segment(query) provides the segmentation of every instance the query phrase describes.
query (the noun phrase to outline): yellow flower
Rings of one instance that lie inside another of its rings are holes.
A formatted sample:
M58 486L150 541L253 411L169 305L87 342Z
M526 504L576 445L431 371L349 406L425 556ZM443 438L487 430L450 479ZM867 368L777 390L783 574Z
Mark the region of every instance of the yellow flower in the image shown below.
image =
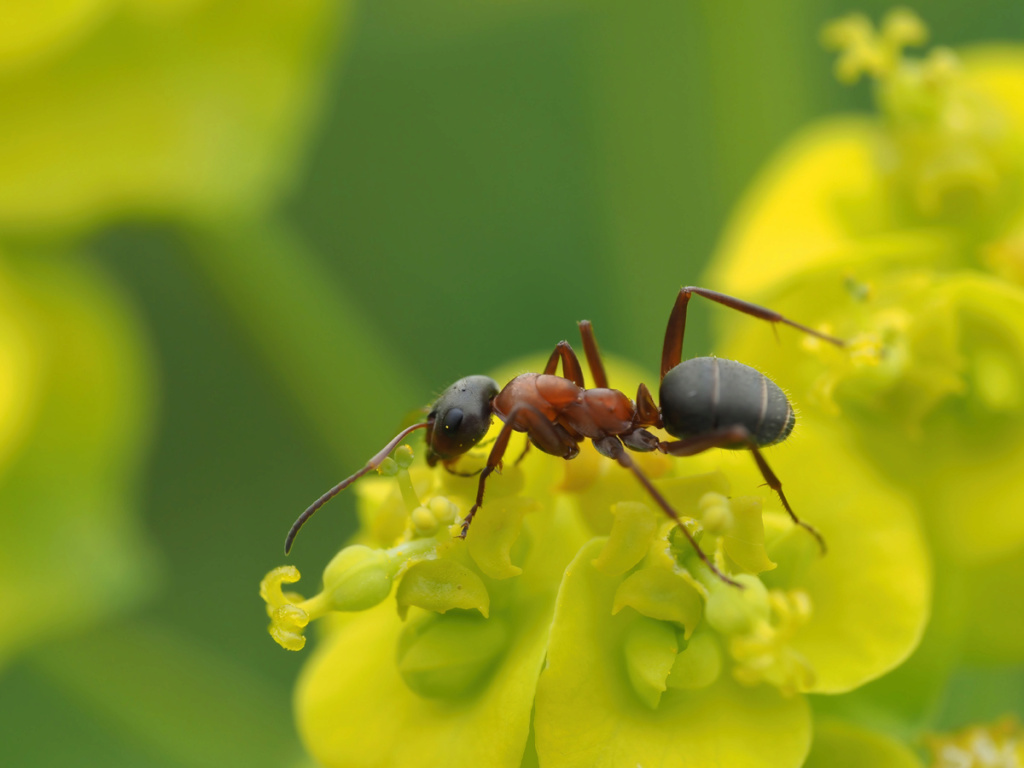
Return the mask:
M0 224L0 228L32 231L77 230L123 215L207 217L263 208L289 182L301 141L315 106L317 84L340 5L321 0L284 3L253 0L85 0L68 2L49 1L6 7L0 31Z
M710 271L710 281L719 290L748 296L766 295L803 271L829 265L854 271L866 262L927 264L939 268L980 266L1019 283L1024 279L1024 47L990 44L958 52L939 47L920 60L904 53L905 46L923 43L927 29L910 11L892 11L877 33L866 18L857 15L835 22L825 30L825 42L841 51L838 67L840 78L851 81L863 73L874 78L879 115L834 117L809 125L790 141L762 173L739 206Z
M1024 546L1024 521L1006 507L1024 491L1018 468L1024 460L1024 301L1024 290L978 273L937 274L928 269L859 269L854 279L866 292L852 291L849 277L831 270L805 275L771 300L780 311L810 316L839 335L850 339L853 354L839 353L814 342L798 347L777 344L756 328L734 326L726 350L771 375L798 381L808 394L800 401L807 421L830 420L855 433L862 450L892 482L913 490L931 523L932 537L942 554L966 563L990 560Z
M923 42L924 26L906 12L893 12L877 33L863 17L846 18L826 30L827 41L843 50L838 70L848 79L864 72L875 78L880 118L837 118L805 128L770 164L737 209L709 272L716 288L743 294L850 341L842 353L808 338L800 346L780 344L745 319L722 316L725 352L795 386L807 430L833 431L891 484L907 493L921 520L937 563L935 613L921 648L901 670L860 695L850 706L885 707L911 718L923 716L956 664L965 659L1020 663L1024 649L1021 590L1013 588L1024 576L1024 523L1016 510L1022 490L1019 468L1024 460L1024 297L1011 250L998 250L1013 239L1022 211L1024 124L1019 93L1024 86L1024 51L990 46L955 55L942 49L918 61L903 54L905 45Z
M511 766L550 763L566 766L801 766L812 734L806 694L836 693L856 687L894 667L914 649L925 622L931 582L925 549L910 508L841 441L827 434L807 434L797 447L771 455L794 503L825 535L832 549L823 558L813 537L791 523L775 499L756 490L761 479L750 456L718 454L677 461L660 454L637 454L637 460L719 568L743 584L741 590L716 578L632 476L588 446L570 463L531 450L488 482L486 501L464 541L452 537L476 494L477 480L426 467L400 449L386 476L357 482L362 532L327 568L322 592L308 600L280 589L299 575L292 569L272 570L262 587L275 640L291 650L301 646L308 621L319 616L327 627L304 670L295 696L300 731L312 755L326 766L396 765ZM835 457L832 478L802 469L811 456ZM480 468L486 447L469 454L460 469ZM636 385L637 374L616 365L612 379Z

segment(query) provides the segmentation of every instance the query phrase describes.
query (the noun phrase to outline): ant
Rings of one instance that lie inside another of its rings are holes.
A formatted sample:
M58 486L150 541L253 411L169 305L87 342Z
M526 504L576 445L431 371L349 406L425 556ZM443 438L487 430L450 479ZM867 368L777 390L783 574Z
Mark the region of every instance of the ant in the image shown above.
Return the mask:
M439 463L455 474L454 463L484 438L496 414L504 424L490 451L485 468L480 472L475 502L463 520L460 537L464 538L483 501L487 477L501 466L512 432L525 432L530 443L545 453L568 460L578 456L580 443L589 437L597 451L631 471L662 510L677 524L702 561L719 579L733 586L741 586L721 572L699 546L672 507L624 449L640 452L658 451L673 456L692 456L713 448L749 449L767 485L776 492L793 522L813 534L824 554L826 547L822 534L796 516L760 449L784 441L794 428L795 414L783 391L762 373L741 363L709 356L681 360L688 302L694 294L771 323L783 323L842 348L845 342L788 319L774 311L709 289L691 286L681 288L669 318L663 344L659 409L645 383L639 385L635 403L619 390L610 389L590 321L578 322L586 358L596 386L586 389L579 360L567 341L558 342L542 373L523 373L501 388L491 377L477 375L459 379L435 401L425 421L403 429L361 469L335 486L304 511L290 528L284 547L287 555L298 531L321 506L360 477L377 468L410 432L426 428L427 460L430 467ZM662 428L678 440L662 441L646 428ZM560 360L563 376L555 375Z

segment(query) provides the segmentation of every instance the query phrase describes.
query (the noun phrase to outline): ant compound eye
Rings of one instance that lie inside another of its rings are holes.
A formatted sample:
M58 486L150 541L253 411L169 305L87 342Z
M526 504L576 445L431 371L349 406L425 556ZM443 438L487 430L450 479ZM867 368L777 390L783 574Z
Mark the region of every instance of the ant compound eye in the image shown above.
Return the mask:
M464 414L460 408L451 408L445 415L442 426L444 432L449 433L457 432L463 420Z

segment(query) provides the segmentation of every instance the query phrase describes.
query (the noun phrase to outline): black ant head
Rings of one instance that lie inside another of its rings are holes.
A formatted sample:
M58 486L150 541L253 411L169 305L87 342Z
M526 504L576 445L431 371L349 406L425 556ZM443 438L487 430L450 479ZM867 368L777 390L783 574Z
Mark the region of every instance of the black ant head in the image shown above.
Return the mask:
M434 404L428 417L427 448L427 461L433 467L438 461L457 458L478 443L488 431L492 417L491 403L500 390L497 382L486 376L476 375L460 379L448 388Z

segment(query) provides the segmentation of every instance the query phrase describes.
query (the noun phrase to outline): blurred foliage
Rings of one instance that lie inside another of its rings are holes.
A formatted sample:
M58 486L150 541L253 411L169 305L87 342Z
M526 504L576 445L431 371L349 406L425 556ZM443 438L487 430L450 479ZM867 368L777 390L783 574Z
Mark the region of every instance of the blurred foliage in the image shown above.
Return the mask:
M107 2L64 3L16 13L4 23L6 43L0 38L0 103L5 104L0 129L0 225L5 231L28 231L45 237L126 216L217 216L238 208L263 207L291 176L313 112L318 77L336 14L329 0L303 0L284 6L272 1L185 0L111 0Z
M13 765L107 766L301 765L301 749L289 725L291 690L301 661L269 643L254 584L279 557L286 526L306 503L379 448L405 416L453 380L550 347L585 316L593 320L603 347L653 368L675 288L696 281L737 197L772 150L810 118L869 106L868 87L838 88L817 37L824 22L850 9L844 2L634 3L520 0L381 0L365 3L244 3L225 0L49 0L26 5L0 1L0 274L32 277L17 299L0 283L0 483L21 448L37 445L34 484L14 501L0 492L3 564L27 563L3 580L2 616L25 633L0 649L11 657L0 671L0 742ZM934 727L950 729L1024 708L1019 687L977 662L959 669L933 713ZM1022 35L1024 6L1012 0L918 3L936 38L952 45ZM53 354L87 357L50 378L74 417L48 424L27 416L44 413L40 385L17 393L11 343L28 333ZM354 500L338 499L296 549L298 565L324 564L353 527ZM688 356L710 350L710 310L695 305L687 336ZM864 749L897 750L843 727L829 733L834 742L867 741ZM59 590L53 602L42 600L43 573ZM889 3L872 0L860 7L875 18Z
M5 254L0 260L0 292L3 374L0 414L3 437L0 449L0 538L4 543L0 580L5 593L0 619L0 664L46 635L93 626L151 591L157 570L154 555L134 512L140 466L150 434L152 373L137 319L118 290L93 266L80 260L35 254L26 258Z

